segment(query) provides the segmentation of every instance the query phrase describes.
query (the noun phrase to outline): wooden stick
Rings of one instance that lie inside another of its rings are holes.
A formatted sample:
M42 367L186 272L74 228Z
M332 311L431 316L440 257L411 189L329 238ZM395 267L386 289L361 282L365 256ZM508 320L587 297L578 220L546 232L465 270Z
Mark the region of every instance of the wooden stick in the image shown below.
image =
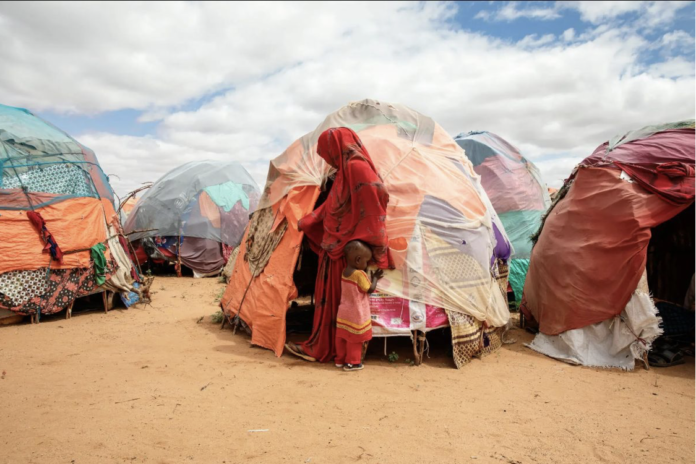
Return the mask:
M423 362L426 339L426 335L425 332L422 332L422 338L419 337L420 346L419 359L418 365L419 365Z
M413 342L413 346L414 362L417 366L419 364L418 359L418 342L417 331L415 330L413 331L412 332Z

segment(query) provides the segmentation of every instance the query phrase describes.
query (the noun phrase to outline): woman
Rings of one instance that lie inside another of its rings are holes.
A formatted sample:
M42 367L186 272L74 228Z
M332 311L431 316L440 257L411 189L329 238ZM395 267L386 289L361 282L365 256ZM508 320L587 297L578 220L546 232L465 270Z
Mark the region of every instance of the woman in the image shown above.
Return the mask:
M333 185L326 201L312 213L300 220L298 227L307 237L312 248L319 256L319 266L315 289L315 309L312 334L308 340L300 345L289 343L285 346L290 352L309 361L331 362L335 356L336 316L341 297L341 274L345 268L344 247L349 241L360 240L369 244L373 251L373 262L381 269L394 268L388 250L388 240L385 224L389 195L366 149L355 132L347 128L331 128L322 133L318 140L317 153L331 166L337 170Z

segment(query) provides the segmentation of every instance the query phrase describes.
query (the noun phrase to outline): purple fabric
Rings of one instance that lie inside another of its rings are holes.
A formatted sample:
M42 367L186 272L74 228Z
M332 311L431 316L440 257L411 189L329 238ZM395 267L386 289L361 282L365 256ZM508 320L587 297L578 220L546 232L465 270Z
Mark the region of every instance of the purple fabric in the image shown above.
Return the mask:
M690 165L694 165L694 128L668 130L656 133L645 138L633 141L620 145L610 152L606 153L608 141L597 148L594 153L584 160L581 164L590 165L597 165L612 161L616 161L627 164L652 165L673 162L680 162Z
M491 258L491 267L496 258L498 258L506 261L509 260L511 253L511 249L510 245L501 232L498 227L494 222L493 224L493 228L496 241L496 245L494 249L493 255Z
M180 254L182 263L183 264L199 273L206 274L221 270L225 263L220 242L214 240L190 237L185 237L181 246Z

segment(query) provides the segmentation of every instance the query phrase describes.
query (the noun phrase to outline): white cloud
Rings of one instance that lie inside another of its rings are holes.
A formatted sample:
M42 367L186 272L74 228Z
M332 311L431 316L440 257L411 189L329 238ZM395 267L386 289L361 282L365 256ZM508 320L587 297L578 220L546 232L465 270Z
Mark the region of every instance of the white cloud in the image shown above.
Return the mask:
M327 115L351 101L370 98L402 103L433 118L452 134L475 129L491 130L523 148L526 157L538 162L550 185L558 186L574 164L611 136L648 124L694 117L694 73L672 59L644 70L639 66L641 53L652 45L631 28L600 25L589 34L535 37L513 43L453 28L449 22L455 5L434 3L280 4L201 4L195 3L122 5L118 3L77 5L48 3L37 9L17 4L1 4L0 18L7 26L0 29L0 59L9 64L0 75L0 101L36 109L70 110L86 113L125 108L143 109L142 121L160 121L155 137L136 137L101 134L72 134L96 151L105 172L119 175L112 185L122 194L184 162L205 158L240 160L263 186L269 160L280 154L293 140L315 128ZM210 94L218 95L195 109L182 110L184 104Z
M674 51L681 51L685 52L694 50L694 37L682 30L675 30L663 35L658 46L666 53L670 53Z
M659 77L676 78L684 76L694 76L695 70L693 61L688 61L680 57L674 57L662 62L657 63L649 67L648 71L651 75Z
M493 12L483 10L478 13L475 18L479 19L510 22L522 18L542 20L552 20L560 17L558 10L555 6L548 8L527 7L523 2L512 1L507 3L501 8Z
M537 48L546 45L550 44L556 40L556 36L552 34L547 34L540 37L536 34L526 36L521 40L517 42L517 46L524 48Z
M562 35L563 40L568 41L566 42L572 41L575 37L575 31L573 28L569 28L564 31Z
M490 11L484 10L477 14L476 18L490 21L511 22L521 18L542 20L546 21L560 18L564 10L573 9L577 11L583 21L596 25L615 21L630 13L640 14L640 18L633 26L650 29L666 26L673 22L682 9L692 3L688 1L557 1L552 6L542 7L535 6L535 2L500 2L504 6Z
M564 2L563 6L567 8L575 8L580 14L582 19L595 24L624 15L624 14L641 11L646 8L646 3L655 3L653 2L631 1L602 1L598 2L590 1L579 1L577 2Z

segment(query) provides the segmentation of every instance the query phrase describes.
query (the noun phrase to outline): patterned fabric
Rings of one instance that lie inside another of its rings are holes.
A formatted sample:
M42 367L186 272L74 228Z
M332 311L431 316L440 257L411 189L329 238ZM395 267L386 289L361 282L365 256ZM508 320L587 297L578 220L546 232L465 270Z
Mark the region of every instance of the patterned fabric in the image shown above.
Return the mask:
M48 287L46 280L46 269L41 270L25 271L12 271L0 275L0 294L3 294L9 302L10 306L21 305L35 297L43 294L47 291Z
M36 271L18 271L29 273L40 273L44 281L43 293L38 287L25 287L18 296L19 300L14 300L12 296L4 293L4 287L0 287L0 308L7 309L25 315L31 315L39 311L43 314L54 314L66 309L77 298L91 294L98 289L92 268L61 269L48 271L44 268ZM5 277L9 274L14 274L15 279L20 279L25 285L31 282L35 282L36 275L18 277L14 271L0 276L1 280L11 280L13 276ZM107 280L116 268L116 263L110 260L107 264ZM18 288L17 280L14 288ZM13 293L17 296L17 290Z
M6 175L2 180L2 187L6 189L26 187L29 192L42 192L56 194L63 194L81 196L94 196L92 188L87 178L87 174L78 166L73 164L58 164L45 167L38 167L29 171L19 174L19 177L12 175Z
M471 255L464 253L446 242L426 227L421 227L428 255L430 259L433 272L437 278L437 284L433 289L433 295L441 307L458 307L457 302L466 301L471 301L473 306L479 308L485 307L489 302L482 300L487 294L479 290L490 286L490 272L482 268L480 263Z
M457 369L461 368L470 362L472 358L485 356L499 349L502 345L502 336L503 328L485 327L483 323L466 314L453 311L446 311L450 322L452 337L453 358Z
M253 276L255 277L261 274L269 261L273 252L280 242L288 226L287 220L283 219L282 223L276 227L275 231L271 231L275 219L273 209L269 207L255 212L252 216L249 225L246 242L246 250L244 258L249 264L249 268Z
M371 286L371 282L367 274L364 271L356 270L348 277L342 276L341 289L341 299L336 318L337 329L336 336L352 343L366 341L372 339L372 331L370 305L368 291Z
M496 267L496 280L497 280L505 301L508 305L507 292L508 286L509 268L507 263L503 259L498 259Z

